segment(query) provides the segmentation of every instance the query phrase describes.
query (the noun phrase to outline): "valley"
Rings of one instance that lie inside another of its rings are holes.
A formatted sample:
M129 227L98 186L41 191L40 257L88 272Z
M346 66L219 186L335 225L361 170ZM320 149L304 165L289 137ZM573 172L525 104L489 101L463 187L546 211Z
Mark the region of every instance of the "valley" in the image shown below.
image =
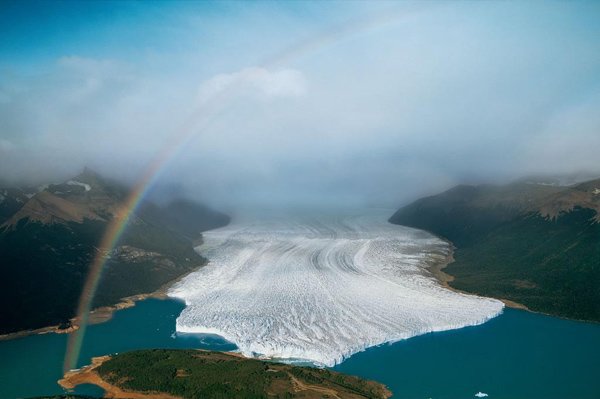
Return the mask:
M242 220L204 234L204 243L196 249L211 261L207 265L188 275L168 290L168 296L185 301L186 307L177 320L177 331L183 333L214 333L236 344L245 356L306 361L319 365L332 366L369 347L410 338L422 334L481 324L501 313L504 305L496 300L453 292L442 287L427 268L446 262L450 249L447 243L423 231L392 225L386 221L390 210L364 210L343 214L330 213Z

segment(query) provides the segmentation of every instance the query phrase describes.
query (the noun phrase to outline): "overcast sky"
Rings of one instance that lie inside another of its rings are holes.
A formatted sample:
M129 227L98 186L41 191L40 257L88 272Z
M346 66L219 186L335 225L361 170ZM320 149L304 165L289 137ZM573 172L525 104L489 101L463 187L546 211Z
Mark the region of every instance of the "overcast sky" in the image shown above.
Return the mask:
M134 182L160 150L171 147L173 154L159 160L164 163L158 185L226 207L238 204L367 205L390 206L464 182L506 181L526 175L600 171L600 2L316 2L100 2L20 2L0 4L0 179L38 181L68 177L87 165L107 175ZM193 135L183 145L180 136Z

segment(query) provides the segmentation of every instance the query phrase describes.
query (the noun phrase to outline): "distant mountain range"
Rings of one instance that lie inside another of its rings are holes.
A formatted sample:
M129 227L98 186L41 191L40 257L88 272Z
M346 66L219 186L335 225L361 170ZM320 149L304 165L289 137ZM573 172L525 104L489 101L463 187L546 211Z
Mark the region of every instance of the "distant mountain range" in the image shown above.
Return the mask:
M0 188L0 330L0 334L55 325L69 326L69 320L75 315L77 303L91 262L98 252L104 250L98 247L105 230L127 196L127 188L86 169L83 173L61 184L50 184L36 188ZM125 297L155 291L163 285L205 263L204 259L193 250L193 241L198 243L202 231L229 223L229 217L196 203L178 199L162 207L149 202L144 203L128 221L128 225L116 248L111 252L94 301L94 307L113 305Z
M460 185L440 194L420 199L400 209L390 218L390 222L428 230L453 242L456 247L455 261L444 270L455 278L449 284L454 288L483 295L515 301L526 306L532 310L575 319L600 321L600 178L569 186L530 179L502 186L488 185Z

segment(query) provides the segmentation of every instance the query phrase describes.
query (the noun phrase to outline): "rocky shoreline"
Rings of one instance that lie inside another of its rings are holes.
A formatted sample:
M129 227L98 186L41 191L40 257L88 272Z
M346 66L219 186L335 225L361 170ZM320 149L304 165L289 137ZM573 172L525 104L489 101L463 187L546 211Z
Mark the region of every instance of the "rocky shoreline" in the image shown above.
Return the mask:
M130 308L135 306L137 302L151 298L158 299L167 299L166 293L169 287L176 283L189 274L197 270L205 265L202 265L179 276L152 293L144 293L122 298L120 302L116 303L115 305L99 307L91 311L89 315L88 323L93 325L103 323L109 321L113 316L114 312L124 309ZM60 334L68 334L77 330L80 328L80 321L78 317L74 317L69 320L69 325L65 326L61 325L48 326L37 329L19 331L7 334L0 335L0 341L16 339L33 335L53 333Z
M454 256L454 245L449 241L439 236L438 238L448 243L450 250L447 256L442 260L431 265L427 269L432 275L444 288L460 293L471 295L478 295L473 293L456 289L449 284L456 278L443 270L449 265L455 261ZM523 310L531 311L527 306L504 298L495 298L504 303L506 307Z

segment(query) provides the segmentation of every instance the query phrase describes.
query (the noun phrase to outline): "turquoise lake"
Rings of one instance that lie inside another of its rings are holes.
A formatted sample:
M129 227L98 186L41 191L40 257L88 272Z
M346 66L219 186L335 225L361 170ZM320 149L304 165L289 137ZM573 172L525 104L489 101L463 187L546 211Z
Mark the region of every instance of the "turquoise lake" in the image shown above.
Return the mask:
M382 382L394 392L394 398L430 398L437 399L472 398L480 391L488 394L490 399L529 399L600 398L600 325L571 321L507 308L502 315L480 326L429 334L388 345L372 348L353 356L333 369ZM233 350L236 346L215 336L174 335L175 319L184 307L182 303L171 300L150 299L139 303L134 307L117 312L110 321L88 327L78 366L89 364L91 357L142 348L199 348L217 350ZM62 334L43 334L7 341L0 341L0 398L5 399L63 393L56 381L60 378L67 336ZM76 392L101 395L102 391L93 386L82 387Z

